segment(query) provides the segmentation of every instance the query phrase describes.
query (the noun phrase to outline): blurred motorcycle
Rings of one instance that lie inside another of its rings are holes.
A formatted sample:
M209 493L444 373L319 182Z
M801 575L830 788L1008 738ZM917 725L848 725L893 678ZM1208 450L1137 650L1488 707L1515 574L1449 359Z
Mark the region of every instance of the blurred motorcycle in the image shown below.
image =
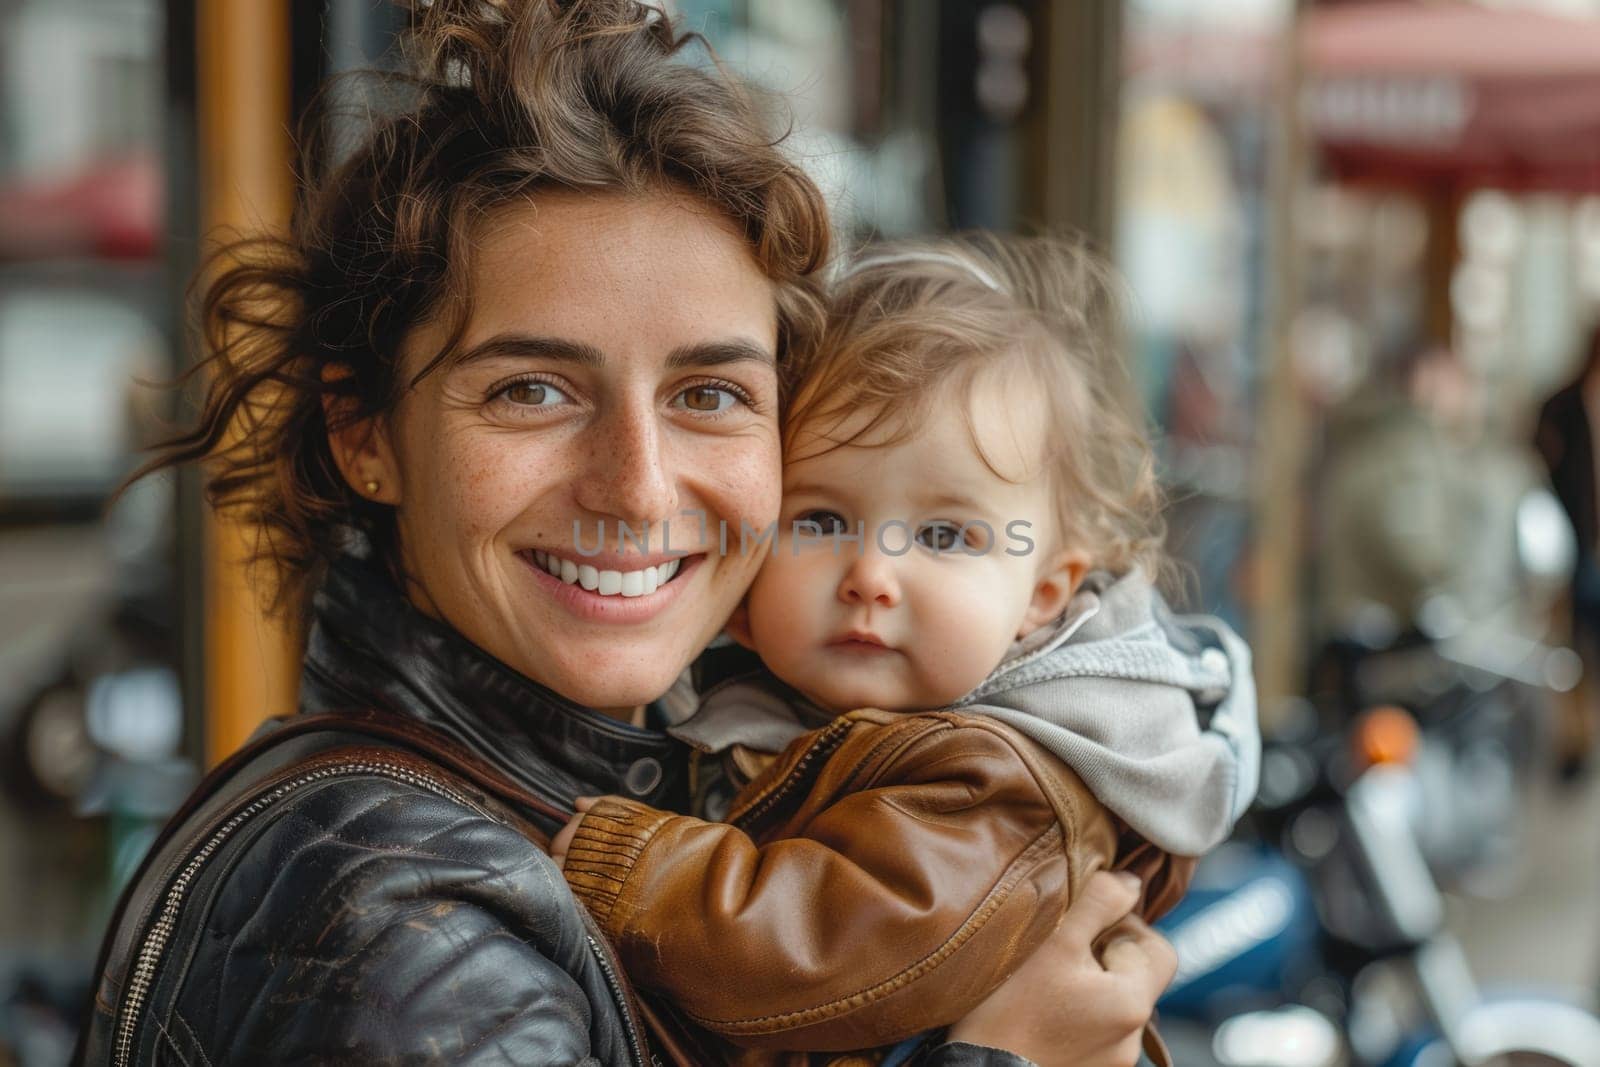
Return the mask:
M1427 818L1418 828L1420 845L1436 877L1447 888L1485 897L1503 896L1515 887L1525 834L1521 824L1525 794L1545 761L1554 699L1575 689L1581 680L1582 662L1572 649L1545 644L1551 607L1571 574L1575 551L1570 524L1547 489L1524 492L1514 511L1515 574L1501 601L1468 603L1446 587L1423 595L1403 624L1390 610L1372 602L1348 612L1343 630L1315 656L1309 687L1327 730L1342 730L1348 709L1397 704L1414 714L1428 742L1420 746L1413 772L1427 798Z
M1180 955L1179 972L1160 1006L1163 1030L1178 1062L1190 1067L1488 1067L1597 1067L1600 1063L1600 1018L1556 998L1481 994L1458 944L1444 928L1442 899L1419 835L1429 797L1416 768L1425 736L1410 713L1390 706L1367 712L1345 730L1274 742L1264 752L1261 794L1244 836L1203 860L1188 898L1158 925Z

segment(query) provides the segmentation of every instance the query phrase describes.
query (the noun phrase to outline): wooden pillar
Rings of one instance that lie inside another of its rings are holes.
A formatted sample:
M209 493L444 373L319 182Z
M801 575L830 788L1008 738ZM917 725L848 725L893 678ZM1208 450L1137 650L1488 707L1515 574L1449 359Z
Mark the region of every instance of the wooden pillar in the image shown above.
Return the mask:
M1305 0L1292 4L1283 40L1269 164L1270 246L1265 334L1261 348L1266 363L1259 403L1255 516L1256 592L1251 630L1262 719L1269 726L1285 698L1301 691L1305 667L1302 580L1304 552L1304 477L1307 449L1307 412L1294 368L1293 327L1302 299L1302 260L1296 214L1308 182L1309 148L1299 105L1303 76L1299 24Z
M195 12L200 226L202 237L214 236L220 227L244 232L286 228L294 197L290 127L290 14L287 0L201 0ZM208 513L205 520L204 639L204 728L206 761L211 766L238 747L264 717L294 710L297 642L282 624L268 617L248 580L244 563L257 536L253 529Z
M1424 255L1425 306L1424 324L1428 341L1441 347L1452 347L1454 343L1454 309L1450 289L1461 257L1460 216L1464 197L1460 189L1453 186L1429 188L1424 195L1428 232Z
M1036 107L1028 130L1024 209L1031 222L1041 222L1052 232L1080 232L1106 250L1111 246L1115 204L1116 144L1122 56L1120 0L1048 0L1042 11L1043 40L1033 46L1035 84L1042 85L1042 107Z

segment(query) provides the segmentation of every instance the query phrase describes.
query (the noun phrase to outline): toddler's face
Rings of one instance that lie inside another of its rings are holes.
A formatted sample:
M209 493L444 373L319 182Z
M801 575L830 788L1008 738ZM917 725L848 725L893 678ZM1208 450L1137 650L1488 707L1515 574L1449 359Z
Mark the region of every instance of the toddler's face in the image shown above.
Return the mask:
M1038 422L997 389L977 388L971 397L942 401L914 437L896 444L876 445L870 434L860 442L824 449L803 446L786 466L777 541L748 595L744 637L776 675L832 711L875 706L890 710L930 709L948 704L971 690L998 664L1012 641L1059 614L1086 568L1086 558L1058 547L1047 483L1038 473ZM970 409L984 453L980 455L965 417ZM1026 479L1018 485L988 468L984 454L1007 475ZM844 439L855 427L847 423L835 437ZM860 542L834 537L863 533Z

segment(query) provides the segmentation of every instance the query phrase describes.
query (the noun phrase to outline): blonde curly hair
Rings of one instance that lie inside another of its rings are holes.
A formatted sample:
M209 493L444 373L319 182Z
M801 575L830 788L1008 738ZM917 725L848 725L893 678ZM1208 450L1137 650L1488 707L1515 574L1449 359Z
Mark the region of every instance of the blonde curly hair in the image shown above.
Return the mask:
M937 240L874 245L845 268L833 289L828 319L819 343L789 367L784 447L786 454L823 436L835 445L853 443L870 433L874 445L895 443L914 435L934 404L953 390L967 394L981 374L1017 375L1044 403L1048 438L1040 443L1040 472L1049 479L1060 543L1089 552L1093 567L1122 574L1138 567L1153 579L1166 578L1163 505L1152 449L1121 352L1121 282L1103 260L1080 242L1054 238L970 234ZM983 449L968 409L968 425L981 454ZM986 455L984 460L998 476L1006 477ZM848 421L853 428L841 437L838 431Z

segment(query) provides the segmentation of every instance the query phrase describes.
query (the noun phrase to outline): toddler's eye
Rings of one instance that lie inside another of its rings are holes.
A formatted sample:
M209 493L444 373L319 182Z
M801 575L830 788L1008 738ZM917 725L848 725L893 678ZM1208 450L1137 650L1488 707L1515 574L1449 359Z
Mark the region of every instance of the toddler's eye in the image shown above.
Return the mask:
M796 515L795 522L805 533L815 528L822 537L849 532L848 523L838 512L822 509L816 509ZM803 526L799 524L811 524Z
M944 520L937 520L919 525L915 535L918 543L937 552L950 551L962 544L963 538L961 527L955 523Z

